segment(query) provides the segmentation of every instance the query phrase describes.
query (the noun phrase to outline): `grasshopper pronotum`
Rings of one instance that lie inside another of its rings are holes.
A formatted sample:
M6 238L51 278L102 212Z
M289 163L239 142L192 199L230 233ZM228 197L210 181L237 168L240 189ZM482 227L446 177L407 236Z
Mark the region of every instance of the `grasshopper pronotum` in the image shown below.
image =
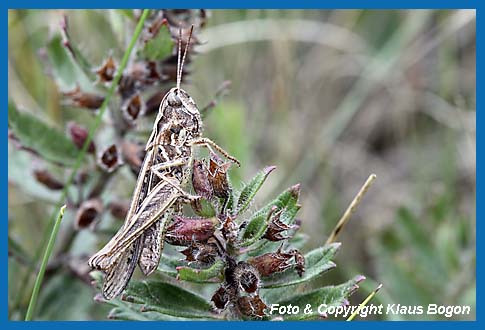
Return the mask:
M166 94L161 102L151 135L146 145L146 154L138 177L128 213L124 224L108 243L98 252L89 259L90 268L102 270L106 274L102 293L107 300L115 297L123 291L131 277L137 263L144 274L148 275L154 271L158 265L163 245L165 231L174 214L180 209L180 204L198 198L184 191L183 187L188 181L193 160L193 146L199 145L216 150L235 163L240 163L209 139L201 137L202 131L202 123L200 113L193 99L180 86L183 66L193 30L192 26L182 60L181 59L181 29L179 35L178 50L177 85Z

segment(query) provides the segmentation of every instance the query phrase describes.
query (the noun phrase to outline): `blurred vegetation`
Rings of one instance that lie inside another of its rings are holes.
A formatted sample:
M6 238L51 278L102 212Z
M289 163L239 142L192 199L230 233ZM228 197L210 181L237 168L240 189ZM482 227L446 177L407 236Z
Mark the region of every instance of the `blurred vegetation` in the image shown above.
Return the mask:
M335 258L338 268L322 280L321 284L340 283L358 273L367 275L360 291L351 301L359 302L381 282L384 286L372 303L472 305L472 315L458 315L454 319L474 319L476 295L475 201L476 29L475 10L443 11L212 10L198 39L203 43L195 48L201 53L192 60L189 68L190 76L184 86L201 107L214 101L215 93L225 81L231 81L230 90L224 90L205 120L205 134L241 160L243 168L231 170L231 180L237 184L270 164L278 167L251 207L255 211L269 197L296 183L301 183L301 231L310 235L305 252L322 244L369 173L377 173L378 179L339 239L344 246ZM109 53L120 60L130 38L123 27L131 13L123 11L9 11L9 98L23 113L38 118L60 132L67 132L67 122L74 121L90 128L94 121L93 113L68 104L57 86L65 93L75 87L72 80L55 81L46 66L46 49L58 35L64 13L69 18L70 38L91 65L101 65ZM22 150L9 138L9 319L23 319L36 272L24 277L42 243L42 235L60 193L41 185L32 172L47 168L61 183L70 173L61 166L47 164L40 158ZM76 209L68 209L59 235L57 257L48 268L35 315L42 319L103 319L110 308L93 303L94 290L86 277L86 258L96 250L96 237L90 230L73 230ZM133 180L126 171L119 171L101 196L104 201L131 196ZM102 128L95 135L96 146L103 148L113 143L113 132ZM103 212L100 228L107 231L122 225L109 212ZM441 319L445 317L427 315L409 316L383 315L382 319ZM149 116L138 123L141 132L151 126L153 118ZM109 111L116 111L121 105L111 104ZM40 134L37 146L46 137ZM73 152L67 141L64 147Z

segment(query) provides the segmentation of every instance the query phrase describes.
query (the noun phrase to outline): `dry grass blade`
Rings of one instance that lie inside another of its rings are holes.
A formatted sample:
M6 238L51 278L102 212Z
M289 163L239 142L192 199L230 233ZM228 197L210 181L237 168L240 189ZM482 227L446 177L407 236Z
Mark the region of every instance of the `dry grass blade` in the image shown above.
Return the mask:
M360 203L363 197L377 177L375 174L371 174L366 181L352 201L338 222L328 239L327 238L326 244L331 244L329 243L335 242L340 232L341 232L345 225L350 219L356 208Z

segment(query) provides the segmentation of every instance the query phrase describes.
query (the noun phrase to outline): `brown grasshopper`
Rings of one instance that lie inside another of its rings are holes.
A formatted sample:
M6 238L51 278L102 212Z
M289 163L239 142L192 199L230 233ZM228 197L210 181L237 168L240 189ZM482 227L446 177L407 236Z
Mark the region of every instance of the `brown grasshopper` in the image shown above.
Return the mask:
M91 268L103 271L106 275L102 291L105 298L110 299L117 296L123 291L131 277L137 263L145 276L151 274L157 267L163 247L165 231L172 219L173 215L180 212L181 204L199 198L184 191L182 187L189 181L193 160L193 147L197 145L204 146L213 152L213 148L230 160L239 165L239 161L231 156L211 140L202 137L202 123L200 113L193 99L180 86L183 66L193 31L192 25L183 56L181 61L181 29L179 33L177 73L177 85L166 94L161 102L151 135L146 145L146 154L138 177L129 209L124 224L108 243L98 252L90 258L88 263Z

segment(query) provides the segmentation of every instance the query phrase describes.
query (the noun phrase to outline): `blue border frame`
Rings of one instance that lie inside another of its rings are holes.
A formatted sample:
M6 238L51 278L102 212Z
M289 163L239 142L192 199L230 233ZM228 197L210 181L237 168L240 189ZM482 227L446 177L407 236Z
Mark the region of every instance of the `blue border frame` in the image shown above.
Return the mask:
M133 2L121 0L97 1L90 0L86 1L74 0L69 1L51 0L38 1L32 0L23 0L13 1L9 0L0 2L2 7L4 45L8 48L8 9L31 8L29 9L54 8L70 9L77 8L135 8L147 7L186 8L293 8L297 9L312 8L323 8L348 9L352 8L379 9L460 9L476 9L477 26L476 54L480 54L483 43L483 37L479 32L481 26L478 22L480 2L476 0L406 0L371 0L367 1L347 0L339 0L321 1L309 0L294 2L279 0L265 1L261 0L231 1L227 0L181 1L172 1L168 2L140 0ZM133 325L153 329L167 328L180 330L198 328L222 329L227 326L227 322L162 322L148 322L144 323L91 321L92 322L71 322L67 321L49 322L21 322L8 320L8 274L6 269L0 275L4 296L0 303L2 310L2 316L0 322L2 328L22 329L26 327L52 329L69 327L73 329L80 329L85 327L127 329L132 329ZM389 322L370 321L364 322L352 322L352 327L360 328L370 326L374 328L390 327L397 328L418 327L445 328L458 327L475 328L484 323L481 313L483 309L478 293L482 291L482 283L477 282L477 309L476 313L477 321L473 322L460 321L450 322L443 321L437 322ZM342 322L308 322L231 322L231 327L245 328L249 326L253 329L266 328L278 329L289 327L295 329L303 329L332 326L345 327L349 324ZM477 111L477 185L476 189L477 203L484 183L484 174L480 175L479 166L482 162L483 146L482 135L478 128L485 125L484 115ZM3 78L4 102L5 107L2 111L6 137L8 126L7 104L8 100L8 52L2 51L0 55L4 63L1 68ZM1 208L4 215L8 214L8 179L6 174L0 191L1 197ZM6 239L0 249L2 253L3 264L7 266L8 252L8 243ZM1 227L5 240L8 230L8 221L6 216L1 223ZM477 230L477 255L481 243L479 235L481 224L476 220ZM8 155L7 138L0 146L2 154ZM477 86L480 86L480 62L477 57ZM481 270L482 262L477 259L477 275L484 274ZM482 217L484 210L476 207L477 219ZM3 173L8 173L7 162L2 161ZM481 104L479 92L477 94L477 107Z

